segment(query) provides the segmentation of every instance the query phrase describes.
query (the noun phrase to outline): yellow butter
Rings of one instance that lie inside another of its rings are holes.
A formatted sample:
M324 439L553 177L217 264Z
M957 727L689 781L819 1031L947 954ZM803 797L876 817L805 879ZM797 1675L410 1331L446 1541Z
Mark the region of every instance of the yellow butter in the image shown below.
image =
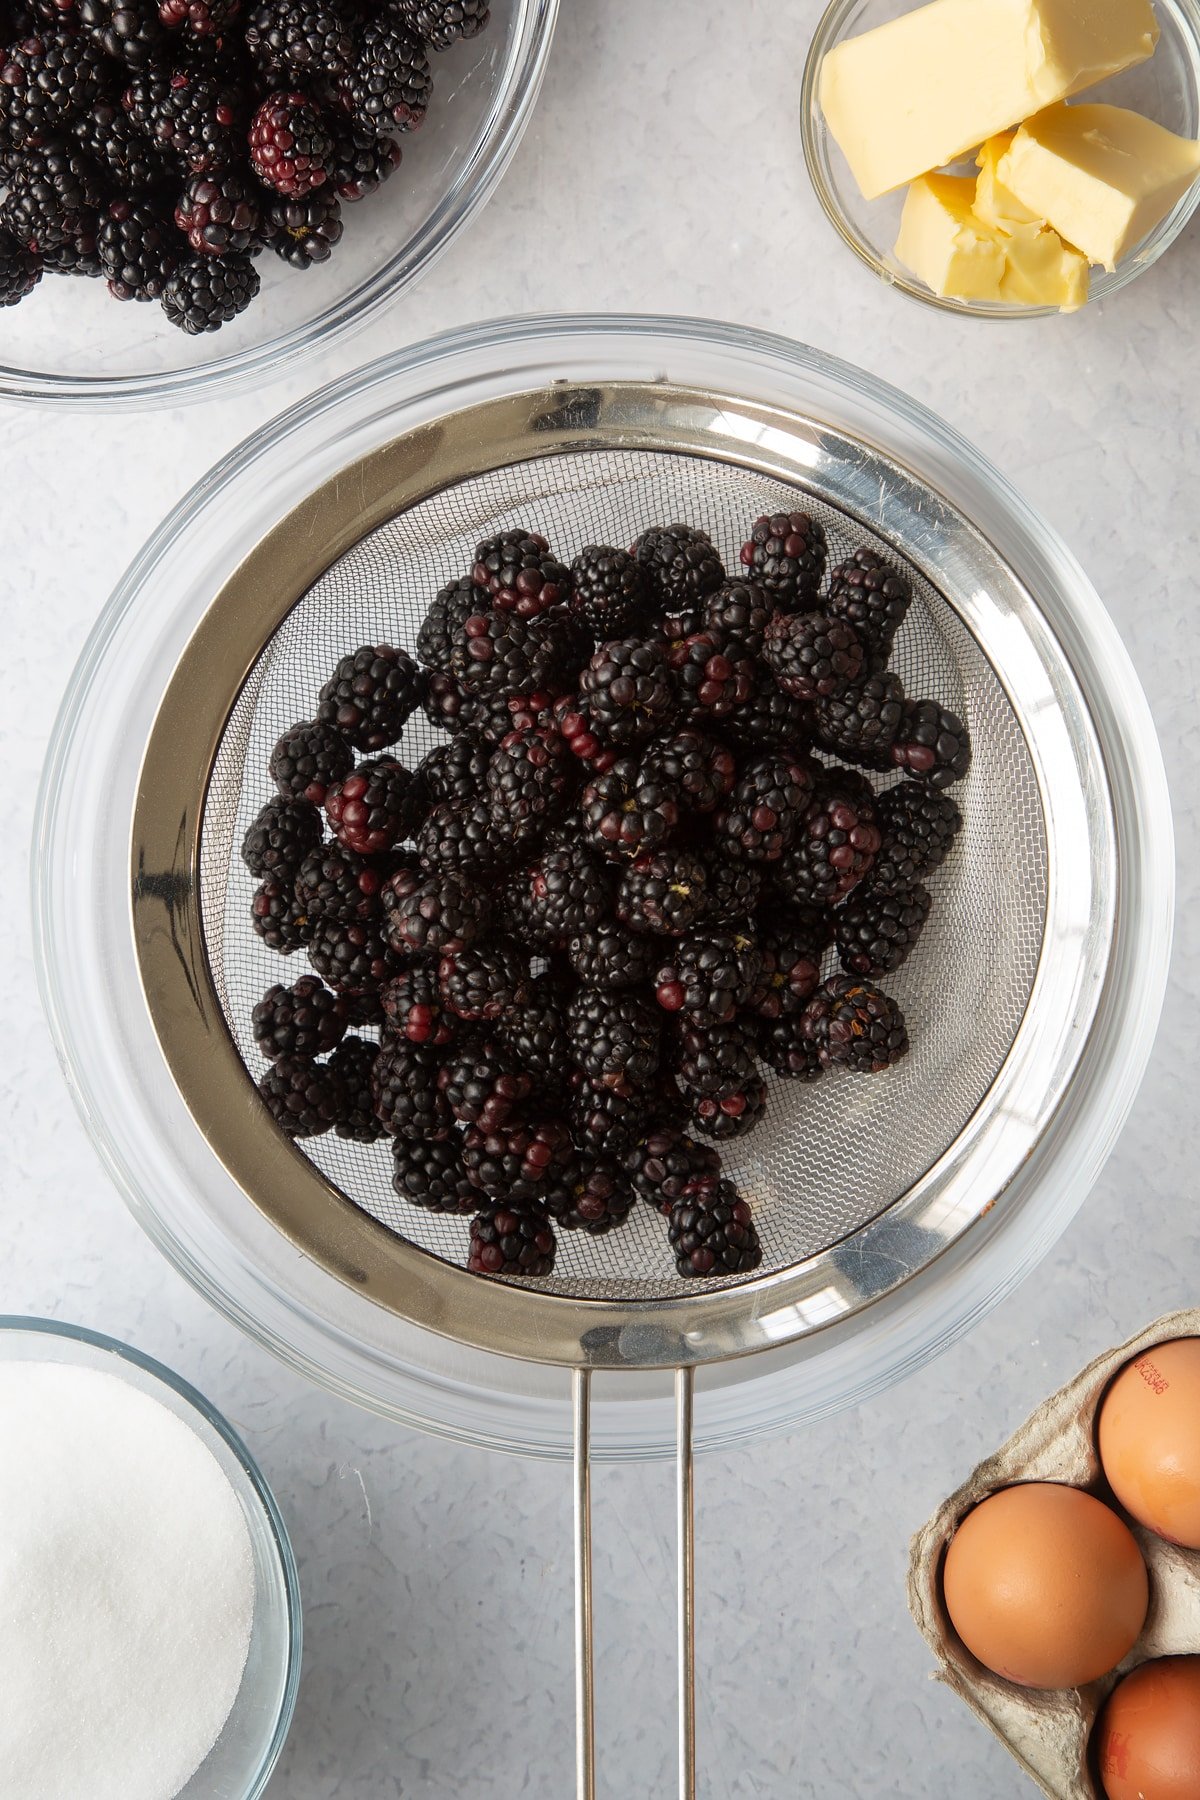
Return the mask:
M1064 242L1055 231L1037 224L1018 224L1004 240L1005 264L1000 286L1000 298L1006 302L1057 307L1063 311L1075 311L1084 304L1088 296L1089 272L1086 258Z
M1150 56L1158 37L1151 0L933 0L928 4L832 48L824 58L819 77L819 98L829 129L843 151L865 198L874 198L947 163L1041 109Z
M997 166L998 179L1022 202L1092 261L1110 270L1143 240L1192 184L1200 170L1200 143L1179 137L1141 115L1109 104L1053 105L1025 121Z
M999 163L1012 143L1015 132L1006 132L991 137L982 146L976 159L979 172L976 182L974 210L979 217L1001 231L1011 232L1015 226L1043 223L1037 216L1003 185L997 173Z
M1006 255L1000 234L973 215L974 182L970 178L928 174L912 182L906 198L894 254L938 295L966 299L999 300Z

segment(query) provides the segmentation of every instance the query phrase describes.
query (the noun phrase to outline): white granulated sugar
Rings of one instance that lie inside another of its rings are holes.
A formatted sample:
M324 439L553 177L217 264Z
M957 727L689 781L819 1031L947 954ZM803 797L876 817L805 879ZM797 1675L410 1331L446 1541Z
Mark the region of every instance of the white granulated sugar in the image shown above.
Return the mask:
M217 1740L238 1692L248 1652L254 1605L253 1553L245 1520L231 1484L204 1443L163 1405L112 1374L51 1362L0 1363L0 1797L4 1800L174 1800Z

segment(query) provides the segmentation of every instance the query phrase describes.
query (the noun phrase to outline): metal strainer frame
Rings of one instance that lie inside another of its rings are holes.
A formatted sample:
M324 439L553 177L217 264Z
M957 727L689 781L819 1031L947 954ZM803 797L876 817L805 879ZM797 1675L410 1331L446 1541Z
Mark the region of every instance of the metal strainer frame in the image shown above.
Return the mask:
M257 545L214 601L188 645L162 702L147 751L133 827L134 943L154 1028L182 1095L215 1152L253 1201L304 1251L340 1278L415 1324L499 1353L573 1368L575 1404L580 1794L592 1793L590 1518L588 1459L592 1369L674 1368L677 1372L680 1555L681 1793L694 1794L693 1605L691 1446L693 1371L697 1365L788 1343L889 1293L981 1218L1037 1143L1081 1056L1104 982L1117 901L1111 806L1101 751L1060 649L1030 594L964 518L913 472L815 419L726 395L652 382L518 392L451 415L377 450L320 487ZM508 1284L484 1284L404 1243L353 1206L267 1122L226 1028L206 952L199 898L203 804L223 730L244 681L281 619L335 559L385 518L470 475L536 457L569 455L599 448L644 449L737 464L816 492L836 466L842 507L877 521L881 488L906 555L939 574L940 584L1004 684L1035 766L1050 846L1044 947L1027 1013L988 1096L941 1159L899 1201L849 1240L799 1264L729 1288L648 1302L583 1301ZM960 592L956 572L970 568L973 582Z

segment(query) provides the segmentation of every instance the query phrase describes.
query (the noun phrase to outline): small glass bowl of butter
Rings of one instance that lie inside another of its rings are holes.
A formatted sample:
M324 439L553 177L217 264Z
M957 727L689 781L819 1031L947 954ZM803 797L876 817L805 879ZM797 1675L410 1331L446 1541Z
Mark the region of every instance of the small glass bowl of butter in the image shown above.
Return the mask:
M805 158L819 202L845 244L883 280L926 305L988 319L1042 317L1112 295L1158 259L1181 232L1200 200L1200 180L1179 140L1200 139L1200 3L1196 0L1152 0L1125 0L940 0L917 11L910 0L832 0L813 37L804 73L800 114ZM1103 137L1098 158L1063 141ZM1037 215L1063 208L1057 233ZM1037 207L1026 206L1010 189L1008 179ZM1109 192L1106 176L1134 192ZM1066 242L1065 224L1088 243ZM994 30L984 17L995 6Z

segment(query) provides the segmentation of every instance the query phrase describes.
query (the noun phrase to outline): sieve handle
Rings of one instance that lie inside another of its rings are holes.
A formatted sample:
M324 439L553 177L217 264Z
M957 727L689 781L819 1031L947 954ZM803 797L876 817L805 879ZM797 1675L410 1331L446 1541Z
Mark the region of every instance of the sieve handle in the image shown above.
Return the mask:
M680 1800L696 1800L695 1667L695 1609L693 1437L694 1370L689 1366L675 1371L677 1439L676 1450L677 1500L678 1710L678 1763Z

